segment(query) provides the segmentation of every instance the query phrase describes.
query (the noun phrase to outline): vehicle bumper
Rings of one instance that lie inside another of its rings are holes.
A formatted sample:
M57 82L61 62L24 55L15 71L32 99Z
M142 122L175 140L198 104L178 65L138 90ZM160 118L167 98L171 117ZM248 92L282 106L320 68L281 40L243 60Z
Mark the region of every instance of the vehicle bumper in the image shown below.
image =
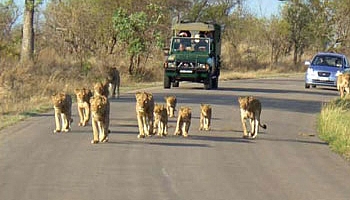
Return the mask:
M335 87L337 86L337 82L336 78L330 77L316 77L306 76L305 79L305 83L311 85L327 86L331 87Z

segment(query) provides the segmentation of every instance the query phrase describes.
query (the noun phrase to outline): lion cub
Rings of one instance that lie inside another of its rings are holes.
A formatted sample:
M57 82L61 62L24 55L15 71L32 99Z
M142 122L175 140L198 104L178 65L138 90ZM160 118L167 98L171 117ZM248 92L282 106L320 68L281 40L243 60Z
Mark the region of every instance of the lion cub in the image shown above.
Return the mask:
M156 104L155 103L154 112L154 124L156 129L157 127L157 135L162 137L167 135L167 131L168 117L167 110L165 106L164 105Z
M200 107L201 112L200 117L200 125L199 130L203 130L207 131L210 130L211 120L212 113L212 109L210 105L208 104L201 104Z
M108 133L109 119L110 105L107 97L102 95L95 95L90 99L91 109L91 113L93 133L93 140L90 142L93 144L100 142L108 142Z
M191 112L191 108L187 107L181 107L179 111L178 116L176 128L174 135L183 135L184 137L188 137L188 134L191 123L191 118L192 114Z
M350 74L340 74L337 79L337 88L340 93L340 97L342 98L345 96L345 92L347 96L350 92Z
M239 97L238 99L240 108L242 127L243 125L243 137L245 138L250 137L255 139L257 135L259 130L259 126L265 129L268 127L264 124L261 124L260 118L262 109L261 102L257 99L253 97L249 96L250 97ZM247 127L246 126L246 122L249 118L251 125L251 131L248 135Z
M144 138L146 134L147 137L148 136L153 133L153 123L154 101L153 96L151 93L143 92L137 92L135 93L136 103L136 110L139 132L138 138Z
M91 90L83 88L81 89L75 89L76 99L77 97L77 102L78 112L80 119L78 126L86 126L90 118L90 98L92 97L92 93Z
M70 131L71 125L73 121L71 113L72 103L72 99L70 95L63 92L52 95L51 99L54 106L55 120L56 130L55 128L54 133L64 131L62 132L66 132Z
M164 98L166 102L166 106L167 112L169 117L175 117L175 109L176 111L175 107L176 109L177 100L175 96L167 96Z

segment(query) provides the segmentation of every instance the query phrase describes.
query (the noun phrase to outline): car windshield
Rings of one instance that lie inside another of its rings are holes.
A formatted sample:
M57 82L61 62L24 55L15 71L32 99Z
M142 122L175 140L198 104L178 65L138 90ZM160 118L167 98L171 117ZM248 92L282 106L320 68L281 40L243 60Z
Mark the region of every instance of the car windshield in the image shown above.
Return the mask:
M209 38L184 38L178 37L180 38L174 38L172 42L172 50L180 52L185 51L200 52L204 52L208 53L209 51Z
M340 57L324 55L320 55L315 57L312 63L312 65L326 66L335 67L342 67L342 59Z

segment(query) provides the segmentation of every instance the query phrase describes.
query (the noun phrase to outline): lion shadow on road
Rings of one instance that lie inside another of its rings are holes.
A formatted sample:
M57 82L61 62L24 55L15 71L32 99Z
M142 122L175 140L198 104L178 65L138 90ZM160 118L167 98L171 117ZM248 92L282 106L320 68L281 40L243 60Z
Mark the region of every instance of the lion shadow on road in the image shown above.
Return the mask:
M190 136L189 139L192 140L206 141L221 142L238 143L254 143L254 141L253 140L245 139L241 137L234 137L218 136L200 135L193 135L195 136Z

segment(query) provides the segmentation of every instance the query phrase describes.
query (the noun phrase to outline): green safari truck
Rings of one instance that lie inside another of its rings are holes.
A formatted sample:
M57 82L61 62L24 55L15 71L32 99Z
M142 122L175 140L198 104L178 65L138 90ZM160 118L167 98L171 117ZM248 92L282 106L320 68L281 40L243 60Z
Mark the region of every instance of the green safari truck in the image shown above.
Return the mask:
M221 36L221 26L215 23L195 22L181 22L173 25L172 28L172 37L170 43L170 47L166 53L167 57L164 63L164 88L178 87L180 82L185 81L195 82L204 84L204 89L217 89L220 72Z

